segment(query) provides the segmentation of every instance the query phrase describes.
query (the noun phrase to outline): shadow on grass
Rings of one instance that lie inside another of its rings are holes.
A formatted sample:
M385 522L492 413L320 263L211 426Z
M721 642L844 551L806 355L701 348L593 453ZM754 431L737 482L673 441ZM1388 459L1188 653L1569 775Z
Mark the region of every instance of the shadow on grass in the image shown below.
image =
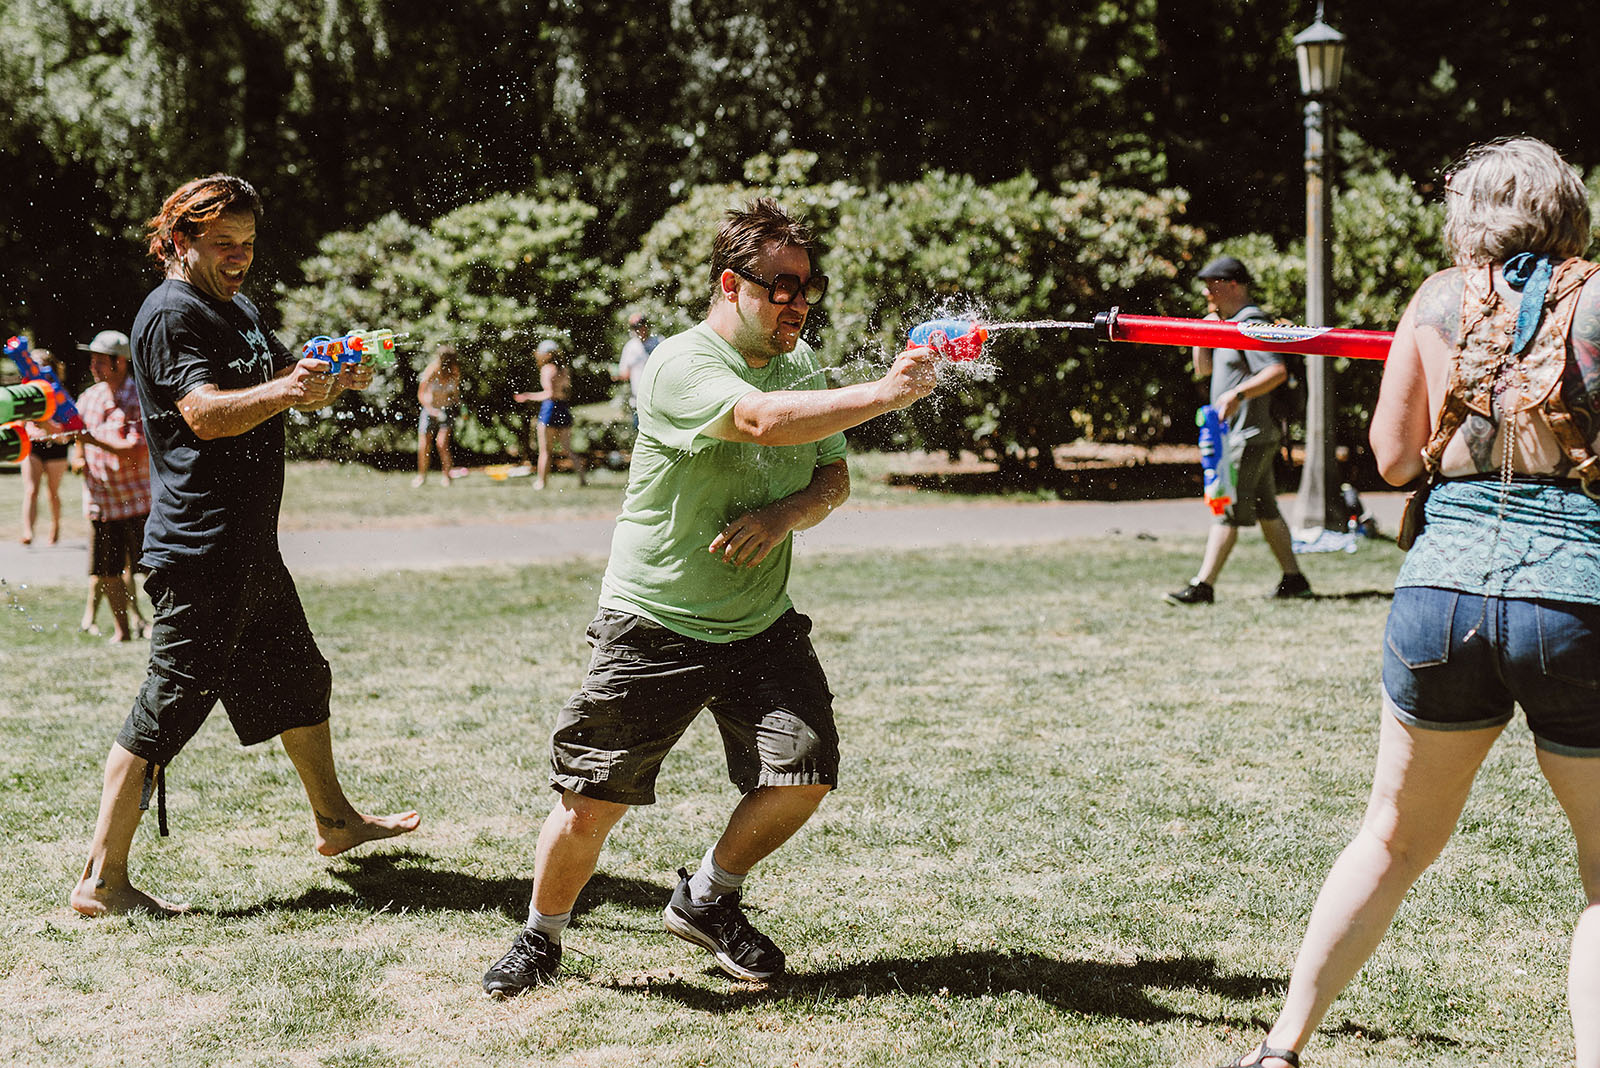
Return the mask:
M718 1012L772 1001L846 999L898 994L969 999L1018 992L1034 996L1064 1011L1144 1022L1188 1019L1210 1024L1242 1024L1243 1020L1205 1017L1174 1010L1151 999L1148 989L1196 989L1238 1001L1282 991L1283 981L1254 975L1219 974L1213 961L1189 957L1142 960L1133 963L1053 959L1036 954L966 951L928 957L866 961L817 972L789 975L767 986L735 986L722 992L685 981L650 982L648 991L701 1011Z
M1200 497L1202 481L1197 463L1096 464L1086 463L1066 467L1010 467L995 470L910 473L892 473L884 479L888 485L956 495L994 496L1020 492L1047 493L1064 500L1122 501Z
M527 917L531 878L527 873L500 878L487 878L440 866L440 860L426 853L406 849L383 853L348 857L329 873L347 886L346 890L318 888L287 898L269 898L242 908L227 910L192 910L222 918L241 918L279 911L312 911L333 908L364 908L372 911L453 912L470 913L492 908L520 925ZM670 888L636 879L623 879L598 872L590 881L574 914L579 917L591 907L583 902L618 904L652 911L660 909L670 894Z
M1213 960L1191 957L1148 959L1128 963L1087 960L1058 960L1031 953L964 951L926 957L866 961L812 973L788 975L766 986L734 984L719 991L683 979L654 980L638 988L699 1011L724 1012L773 1002L838 1000L895 995L971 999L1015 993L1027 994L1066 1012L1146 1023L1186 1020L1210 1026L1230 1026L1246 1035L1265 1034L1273 1022L1256 1015L1208 1015L1176 1010L1151 998L1149 990L1193 990L1242 1003L1270 994L1277 1001L1287 987L1284 978L1219 972ZM1381 1030L1346 1021L1329 1032L1381 1042L1391 1037ZM1407 1036L1414 1042L1453 1049L1463 1044L1447 1036L1426 1032Z
M1299 598L1303 600L1318 601L1350 601L1393 600L1393 589L1383 590L1360 590L1331 594L1313 592L1309 597Z

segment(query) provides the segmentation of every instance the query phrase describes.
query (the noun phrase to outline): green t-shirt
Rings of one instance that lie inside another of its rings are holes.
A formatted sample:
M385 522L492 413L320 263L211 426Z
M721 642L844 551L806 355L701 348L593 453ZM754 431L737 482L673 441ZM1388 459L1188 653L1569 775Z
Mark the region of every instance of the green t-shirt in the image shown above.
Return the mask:
M758 635L793 605L786 589L792 561L792 534L754 568L730 564L707 551L712 540L731 521L808 487L816 468L846 458L845 436L837 432L819 442L792 446L764 446L724 441L705 434L748 393L827 388L816 357L805 341L757 370L704 322L659 344L638 381L639 430L629 472L629 480L599 598L600 606L640 615L685 636L719 643Z

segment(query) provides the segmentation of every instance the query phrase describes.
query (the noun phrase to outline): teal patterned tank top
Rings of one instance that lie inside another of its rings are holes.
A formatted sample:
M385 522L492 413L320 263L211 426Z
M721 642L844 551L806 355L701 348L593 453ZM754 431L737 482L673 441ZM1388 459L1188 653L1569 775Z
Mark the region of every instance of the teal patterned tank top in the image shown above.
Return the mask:
M1425 586L1514 598L1600 604L1600 503L1575 487L1515 481L1509 488L1503 520L1497 520L1502 489L1498 479L1446 480L1435 486L1426 504L1426 524L1395 579L1395 588Z

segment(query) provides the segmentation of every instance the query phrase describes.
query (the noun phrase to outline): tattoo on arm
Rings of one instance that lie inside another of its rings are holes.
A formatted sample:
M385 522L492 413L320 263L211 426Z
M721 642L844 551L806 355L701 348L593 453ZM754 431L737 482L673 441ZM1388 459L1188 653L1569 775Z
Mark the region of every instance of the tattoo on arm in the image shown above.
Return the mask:
M320 812L315 812L315 816L318 823L322 826L331 829L344 829L347 822L343 819L336 819L325 815Z
M1459 269L1452 269L1432 276L1419 289L1416 300L1416 323L1418 327L1430 329L1453 347L1460 345L1461 313L1462 298L1465 286L1464 275Z

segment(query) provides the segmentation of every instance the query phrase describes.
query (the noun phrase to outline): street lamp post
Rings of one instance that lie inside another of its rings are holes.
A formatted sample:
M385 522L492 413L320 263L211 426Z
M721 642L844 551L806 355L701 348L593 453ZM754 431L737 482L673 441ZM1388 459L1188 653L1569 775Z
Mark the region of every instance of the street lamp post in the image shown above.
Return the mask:
M1323 5L1319 0L1314 23L1294 37L1302 93L1305 102L1306 244L1307 269L1305 323L1309 326L1328 326L1331 291L1331 126L1325 101L1338 91L1344 52L1344 36L1323 22ZM1300 528L1345 530L1346 518L1337 475L1334 432L1335 403L1328 356L1307 355L1306 459L1296 500L1296 518Z

